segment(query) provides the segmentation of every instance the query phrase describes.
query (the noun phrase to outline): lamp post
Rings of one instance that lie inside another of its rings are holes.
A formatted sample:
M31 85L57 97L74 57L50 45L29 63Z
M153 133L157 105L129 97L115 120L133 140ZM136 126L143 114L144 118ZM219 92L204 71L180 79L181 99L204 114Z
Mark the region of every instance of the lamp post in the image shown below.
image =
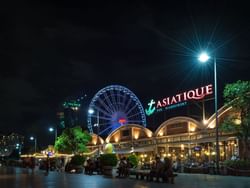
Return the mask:
M99 123L95 123L94 126L95 127L97 127L97 137L98 151L98 155L97 153L98 157L100 155L100 151L99 146L100 146L99 141Z
M56 143L57 135L57 128L50 127L49 130L50 132L54 132L55 134L55 141Z
M30 139L31 140L33 141L34 139L34 143L35 145L34 144L35 149L35 153L36 153L37 145L37 139L35 137L31 136Z
M19 157L21 154L21 144L17 143L16 144L16 150L18 150Z
M97 123L96 123L92 126L97 127L97 137L98 151L98 157L100 154L100 150L99 135L99 111L95 112L98 113L97 114L96 118L97 116ZM91 116L93 113L94 115L95 111L93 109L89 109L88 112Z
M213 57L214 71L214 94L215 98L214 103L215 117L215 121L216 137L216 168L218 174L219 172L219 161L220 157L219 148L219 141L218 126L218 117L217 100L217 71L216 60L216 56L214 53ZM200 62L205 63L210 59L210 58L206 52L204 52L200 54L198 58Z

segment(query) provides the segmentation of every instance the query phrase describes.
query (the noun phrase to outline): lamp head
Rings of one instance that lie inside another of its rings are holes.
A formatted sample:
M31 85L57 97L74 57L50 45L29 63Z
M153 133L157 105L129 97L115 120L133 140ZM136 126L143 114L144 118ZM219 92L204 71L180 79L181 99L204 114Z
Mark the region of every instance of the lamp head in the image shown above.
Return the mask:
M202 52L198 57L198 60L202 63L203 63L207 62L210 58L206 52Z
M94 112L94 110L93 109L89 109L88 112L89 114L93 114Z

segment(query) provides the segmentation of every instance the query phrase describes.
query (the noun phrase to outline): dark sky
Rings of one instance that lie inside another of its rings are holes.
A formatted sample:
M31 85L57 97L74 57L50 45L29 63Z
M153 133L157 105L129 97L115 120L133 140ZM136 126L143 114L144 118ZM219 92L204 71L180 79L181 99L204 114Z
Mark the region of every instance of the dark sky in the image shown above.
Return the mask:
M42 138L51 137L46 131L48 126L55 123L56 113L61 103L67 98L87 94L86 103L87 105L96 92L107 85L116 84L122 85L133 91L145 107L149 99L163 97L207 84L213 83L213 67L211 63L205 66L198 64L196 57L200 49L207 48L212 52L216 51L218 70L219 105L223 105L222 92L225 84L240 80L249 80L250 62L250 15L247 4L236 1L220 1L161 1L165 3L157 3L153 1L138 1L131 3L115 3L92 1L80 5L66 4L59 2L21 2L2 6L0 12L1 17L0 54L1 61L0 78L0 132L7 134L13 131L26 135L35 134Z

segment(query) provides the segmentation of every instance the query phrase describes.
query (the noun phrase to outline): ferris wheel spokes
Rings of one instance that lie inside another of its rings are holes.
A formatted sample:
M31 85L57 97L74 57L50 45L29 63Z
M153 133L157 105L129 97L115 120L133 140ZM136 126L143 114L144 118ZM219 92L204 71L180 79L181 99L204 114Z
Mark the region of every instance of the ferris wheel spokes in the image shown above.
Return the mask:
M108 135L112 131L121 126L130 123L137 123L146 127L146 119L144 110L139 100L134 93L125 87L118 85L112 85L104 88L98 91L91 101L89 105L89 109L93 109L96 111L92 114L88 114L88 120L87 118L88 127L91 133L98 131L99 134L103 134ZM92 127L96 124L92 124L97 121L99 126L94 128Z
M99 101L101 105L103 105L105 110L109 113L113 113L114 112L111 108L110 110L110 106L107 106L105 102L100 98L96 99Z
M104 98L107 102L110 108L111 106L112 108L112 102L111 102L109 97L105 91L104 96ZM114 109L111 110L113 114L115 111Z
M139 106L136 104L134 106L129 109L130 110L125 112L128 114L131 114L129 113L137 107Z
M97 106L95 106L90 109L94 109L96 111L101 112L106 115L109 116L110 116L110 114L101 108ZM93 116L93 115L94 114L90 115Z
M132 98L130 98L124 110L125 110L125 113L127 111L132 101L133 101Z
M128 116L128 120L129 119L136 116L140 115L140 112L137 113L130 116Z

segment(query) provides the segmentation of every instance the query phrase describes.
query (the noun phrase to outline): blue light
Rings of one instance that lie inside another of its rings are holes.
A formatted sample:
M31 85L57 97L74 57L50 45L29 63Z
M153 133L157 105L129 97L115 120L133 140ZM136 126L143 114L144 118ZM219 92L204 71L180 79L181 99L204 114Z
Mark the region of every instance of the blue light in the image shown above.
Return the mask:
M199 55L198 60L203 63L207 62L208 58L209 60L210 58L206 52L203 52Z
M89 114L93 114L94 112L94 110L93 109L89 109L88 112Z

